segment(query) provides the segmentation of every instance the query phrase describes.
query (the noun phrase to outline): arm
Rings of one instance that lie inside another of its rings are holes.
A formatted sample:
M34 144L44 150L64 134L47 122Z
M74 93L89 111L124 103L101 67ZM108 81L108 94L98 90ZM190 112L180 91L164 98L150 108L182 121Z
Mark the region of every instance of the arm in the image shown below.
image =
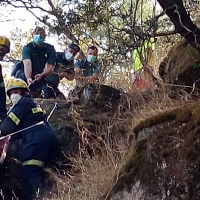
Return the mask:
M47 63L43 72L40 74L35 75L35 79L36 81L40 81L41 79L45 78L49 75L53 74L53 72L55 65L51 65Z
M40 74L44 77L48 76L49 75L53 74L55 66L55 63L54 65L52 64L48 64L48 62L45 66L45 68L42 74Z
M1 123L0 125L1 135L4 136L9 134L15 131L15 130L17 126L10 117L6 117Z
M26 46L24 46L22 52L22 58L24 66L24 70L25 76L27 80L27 81L29 85L29 81L32 77L32 69L31 54L30 49Z
M43 78L47 77L49 75L53 74L54 68L55 68L56 60L56 54L55 50L53 46L51 46L50 50L49 48L48 56L49 55L48 57L48 61L45 66L44 70L41 74L37 74L35 77L36 80L39 81Z
M99 66L96 66L94 69L94 71L92 75L90 76L86 76L88 77L81 76L81 69L79 68L77 69L77 73L76 80L78 80L82 82L89 83L94 83L98 80L99 72L100 74Z
M79 68L75 67L75 76L80 76L82 72L83 71Z
M98 74L93 73L93 75L88 77L78 77L77 80L88 83L93 83L97 81L98 79Z
M52 45L52 48L50 50L48 61L46 65L45 66L44 72L42 73L45 78L47 75L53 74L53 72L55 67L56 61L56 54L55 49Z
M15 131L18 127L18 126L23 118L26 116L26 112L25 112L27 108L27 101L24 101L23 96L18 102L18 103L13 106L12 107L9 111L8 110L7 116L1 123L0 125L1 133L4 136L9 134Z
M25 59L24 61L23 59L24 69L25 76L27 80L28 82L28 79L32 77L32 63L30 59Z
M78 61L74 63L74 65L75 69L74 67L75 72L75 76L81 76L82 72L81 66L82 68L82 62L80 61Z
M76 67L74 68L75 74L75 79L81 81L82 81L83 76L82 75L82 71L81 67L82 65L81 61L77 61L78 62L75 62L74 66Z

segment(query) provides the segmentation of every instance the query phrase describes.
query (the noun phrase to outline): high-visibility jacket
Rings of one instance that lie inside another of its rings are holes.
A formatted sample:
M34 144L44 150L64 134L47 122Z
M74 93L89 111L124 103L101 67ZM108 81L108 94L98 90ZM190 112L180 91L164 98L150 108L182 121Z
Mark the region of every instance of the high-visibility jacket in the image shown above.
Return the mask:
M145 60L147 59L146 57L146 53L145 53L147 48L151 48L154 52L155 48L155 41L154 43L153 39L149 39L151 40L145 40L143 46L140 47L134 50L132 55L134 64L133 66L134 72L136 72L142 68L143 66L142 62L141 61L141 60ZM155 64L154 63L154 54L153 52L149 60L147 60L147 63L151 65Z
M15 131L17 131L27 127L35 124L41 121L46 121L46 116L43 110L38 106L36 102L35 102L28 96L23 96L18 102L10 111L8 115L3 121L0 126L1 132L2 135L6 135ZM47 126L49 130L51 130L50 127L51 126ZM37 126L36 130L38 128ZM42 125L41 128L43 127Z
M23 149L25 149L30 146L34 146L36 144L41 143L39 144L43 143L46 144L42 147L45 149L48 145L52 145L52 150L54 144L58 146L59 141L56 134L53 130L50 125L47 121L46 119L46 115L42 109L38 106L36 102L35 102L28 96L23 96L18 102L11 110L8 115L2 122L0 125L1 133L2 135L6 135L13 132L23 129L43 121L44 123L40 125L31 128L23 131L19 133L17 133L18 138L22 138L22 141ZM24 161L31 159L32 155L28 155L28 152L24 151L23 160ZM45 162L46 157L42 157L41 161ZM41 156L43 153L41 149L41 151ZM54 141L56 142L51 142Z

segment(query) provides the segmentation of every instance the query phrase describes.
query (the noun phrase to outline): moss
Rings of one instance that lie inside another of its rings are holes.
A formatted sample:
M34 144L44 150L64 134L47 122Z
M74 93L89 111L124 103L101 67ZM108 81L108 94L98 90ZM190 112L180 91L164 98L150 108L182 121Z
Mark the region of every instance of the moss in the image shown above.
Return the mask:
M172 111L166 112L165 113L161 113L146 119L142 121L137 125L134 127L133 131L136 135L136 139L138 135L138 134L142 129L153 126L154 125L162 123L168 121L174 120L176 117L176 110Z
M113 180L113 185L116 187L114 187L108 192L106 198L105 196L105 200L108 200L112 194L123 189L125 187L129 187L127 188L132 189L130 188L134 181L134 176L139 172L140 164L144 152L146 148L145 147L145 142L140 142L140 144L138 144L134 143L130 148L126 155L125 156L119 167Z
M147 140L142 140L138 142L135 141L127 153L117 171L113 181L113 186L107 194L105 199L109 199L113 194L125 189L129 192L138 179L140 181L142 186L148 188L149 193L159 192L159 183L162 179L166 187L172 187L170 183L172 179L171 176L175 176L172 181L179 181L185 184L186 178L184 175L192 167L191 163L193 163L200 159L199 151L200 149L198 141L200 141L200 129L199 125L200 115L200 102L195 103L176 108L166 112L153 116L142 121L134 128L134 132L137 133L141 132L144 128L146 131L148 127L151 130L152 126L156 126L151 135ZM181 191L182 186L181 185L175 189L174 192ZM163 162L166 163L166 167L162 169Z
M193 123L198 124L200 123L200 114L199 116L200 110L200 103L198 102L199 103L194 103L191 105L187 105L183 107L179 107L163 113L160 113L154 116L152 116L142 121L134 127L133 131L136 135L136 139L141 130L145 128L149 127L163 123L169 122L175 120L176 120L177 124L183 123L191 120Z

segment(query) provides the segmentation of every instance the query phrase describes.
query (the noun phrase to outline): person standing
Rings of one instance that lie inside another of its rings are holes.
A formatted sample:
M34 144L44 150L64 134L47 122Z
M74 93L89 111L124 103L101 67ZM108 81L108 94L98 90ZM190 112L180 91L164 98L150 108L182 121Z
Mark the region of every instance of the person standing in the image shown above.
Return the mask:
M134 85L139 89L146 89L151 82L152 68L153 70L154 60L155 41L153 38L148 39L150 40L145 40L142 46L138 47L138 48L133 50L133 58L134 64L133 62L134 78Z
M55 66L56 60L56 53L54 47L54 46L44 42L45 40L46 34L44 28L40 27L36 27L36 28L33 33L33 42L31 42L24 46L22 50L23 70L16 76L14 77L19 78L20 78L26 82L30 87L30 91L34 91L38 88L42 90L45 99L48 99L55 96L51 87L48 86L45 79L47 76L52 74Z

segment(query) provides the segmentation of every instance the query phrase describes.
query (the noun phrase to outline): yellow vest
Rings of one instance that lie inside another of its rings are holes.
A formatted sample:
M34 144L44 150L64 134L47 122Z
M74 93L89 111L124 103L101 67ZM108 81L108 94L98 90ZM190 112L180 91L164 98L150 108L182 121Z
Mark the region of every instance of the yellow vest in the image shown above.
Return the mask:
M147 61L148 66L149 65L153 66L154 64L154 53L155 52L152 52L151 56L148 61L147 60L145 53L146 49L150 47L152 50L152 51L156 50L155 49L155 44L153 40L153 38L149 40L145 40L143 45L142 47L138 47L138 48L134 50L132 55L133 57L133 64L134 62L133 66L134 72L138 71L139 70L143 67L143 65L141 61L141 60Z

